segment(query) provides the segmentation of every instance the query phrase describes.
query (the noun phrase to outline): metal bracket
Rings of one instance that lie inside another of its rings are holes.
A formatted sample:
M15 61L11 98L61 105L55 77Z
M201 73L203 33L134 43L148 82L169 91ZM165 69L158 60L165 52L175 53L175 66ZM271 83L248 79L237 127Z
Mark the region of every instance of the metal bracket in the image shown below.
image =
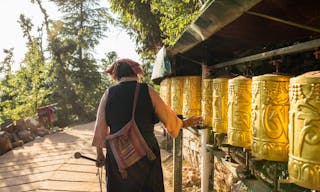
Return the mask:
M274 66L275 66L276 72L277 73L279 73L279 67L282 62L283 62L282 58L278 59L274 59L268 62L271 64Z
M316 49L313 54L314 54L316 60L317 58L319 61L320 57L320 50L318 49Z

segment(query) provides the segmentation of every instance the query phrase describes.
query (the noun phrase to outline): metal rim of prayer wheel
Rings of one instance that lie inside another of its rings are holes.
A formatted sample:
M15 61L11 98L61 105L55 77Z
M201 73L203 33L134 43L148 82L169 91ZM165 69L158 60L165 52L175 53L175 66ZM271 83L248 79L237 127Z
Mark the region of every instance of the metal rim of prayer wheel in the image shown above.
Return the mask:
M182 113L184 117L199 116L201 115L201 76L185 76L184 79L183 99L183 108Z
M214 132L219 133L227 133L227 112L228 92L228 82L229 78L215 78L217 79L213 79L212 86L212 103L213 107L212 111L212 127Z
M289 125L289 140L290 144L288 168L290 180L303 187L316 190L320 190L320 136L320 71L312 71L291 79L290 80L290 102Z
M171 78L167 78L163 80L162 80L160 84L160 96L163 100L168 106L171 106Z
M271 74L267 74L259 76L253 77L252 86L252 153L255 157L273 161L288 161L288 156L289 145L288 140L288 124L289 102L288 86L290 77L286 76Z
M184 81L184 77L180 76L176 77L172 77L171 80L171 106L172 110L176 112L178 116L179 115L182 115L183 99L183 93Z
M211 79L203 79L202 81L201 90L202 88L201 99L201 115L203 119L203 126L208 127L212 127L212 84L213 80Z
M252 82L251 78L247 78L243 76L239 76L229 80L228 83L228 135L228 142L230 145L247 148L251 148L251 136L252 138L251 129L251 96L252 98L251 91L251 86Z

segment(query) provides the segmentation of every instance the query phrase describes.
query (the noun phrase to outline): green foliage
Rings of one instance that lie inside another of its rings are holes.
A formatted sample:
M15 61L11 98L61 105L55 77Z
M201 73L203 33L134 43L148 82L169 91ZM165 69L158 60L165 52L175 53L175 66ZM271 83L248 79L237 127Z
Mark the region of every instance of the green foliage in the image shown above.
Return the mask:
M43 54L37 41L34 41L29 43L28 50L22 63L20 69L16 72L16 76L15 80L18 86L17 93L19 100L16 102L19 102L21 110L23 110L23 116L25 117L32 116L36 114L36 109L42 106L50 104L50 101L48 97L51 93L52 89L48 86L47 76L48 78L49 70L48 65L46 65L44 59Z
M11 110L15 108L15 104L11 102L10 101L14 98L16 94L14 91L14 84L15 86L13 79L14 78L11 70L11 66L13 65L13 48L9 48L11 49L4 49L3 51L5 55L5 57L3 61L1 61L0 70L1 74L0 91L1 89L0 96L0 123L2 123L7 120L13 118L11 117L12 115Z
M153 0L152 3L153 12L156 12L160 14L160 22L159 26L163 36L163 43L166 45L173 45L177 39L180 35L193 20L198 16L200 7L201 7L201 2L198 0L183 0L179 1L173 0Z
M151 0L140 1L142 0L110 0L111 10L119 15L118 24L124 27L131 36L132 38L136 40L137 47L139 54L150 55L156 52L162 45L161 37L162 33L159 28L160 20L160 15L152 11L151 4Z
M119 15L118 24L122 25L131 35L136 41L138 51L143 57L153 55L164 45L172 45L189 24L197 17L201 6L201 1L197 0L183 0L179 1L173 0L110 0L111 10Z
M0 84L1 88L0 97L1 101L0 108L0 121L2 122L8 119L17 119L32 116L36 113L37 108L47 104L57 103L58 113L58 125L62 126L79 121L86 121L95 119L95 114L97 106L103 91L102 85L108 86L111 82L104 81L98 69L97 61L92 54L95 47L103 36L106 29L106 22L110 19L105 8L99 7L98 0L53 0L64 14L61 21L52 21L43 6L41 0L31 0L32 3L37 3L44 17L44 23L38 30L38 37L32 34L33 25L30 19L21 14L19 22L24 36L27 40L27 44L28 50L22 63L19 70L14 73L10 70L13 63L13 49L5 50L6 56L0 66L1 74L1 78ZM48 47L43 50L42 43L42 26L45 26L48 43ZM49 56L46 60L44 56L44 50L49 50Z
M49 104L48 96L50 95L51 91L47 84L46 79L48 75L48 66L46 66L44 61L42 52L38 43L36 40L32 40L31 35L30 37L31 42L28 42L28 50L22 63L20 69L13 74L9 66L11 66L13 63L12 59L13 55L12 53L13 49L5 50L6 56L4 61L0 63L4 66L2 71L1 71L5 78L2 79L0 83L1 88L1 92L0 99L1 97L0 110L0 123L10 119L15 119L15 120L35 115L38 107Z
M77 40L78 49L81 48L88 49L93 48L100 42L98 41L106 35L104 33L107 29L107 24L110 19L109 15L106 9L99 6L98 0L50 0L56 3L62 13L64 13L62 22L64 23L61 33L67 37Z

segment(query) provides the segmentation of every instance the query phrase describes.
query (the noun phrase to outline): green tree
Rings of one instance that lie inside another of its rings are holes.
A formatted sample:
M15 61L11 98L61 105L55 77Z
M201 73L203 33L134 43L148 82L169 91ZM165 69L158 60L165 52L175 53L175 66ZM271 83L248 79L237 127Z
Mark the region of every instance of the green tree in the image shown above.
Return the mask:
M111 5L111 9L114 13L119 14L118 23L126 29L136 41L138 51L143 58L154 54L164 45L172 45L181 33L185 30L186 26L198 16L198 11L203 3L198 0L183 0L179 1L173 0L110 0Z
M11 66L12 66L14 62L13 57L13 48L9 48L11 49L4 49L3 51L5 55L4 59L0 63L0 79L1 77L0 86L0 123L2 123L7 120L12 119L12 111L15 107L15 105L12 101L14 97L15 98L16 94L14 91L14 84L13 79L14 81L14 75L12 72Z
M32 35L32 31L33 25L30 19L25 17L25 16L21 14L19 22L24 36L27 40L27 51L23 61L20 66L20 69L15 72L15 75L11 70L11 66L13 63L13 59L12 49L8 50L5 50L6 56L2 64L5 77L1 82L2 93L1 98L1 117L3 120L10 119L15 119L15 120L35 115L38 107L49 103L48 96L50 93L50 88L47 87L46 81L48 74L48 67L45 63L41 44L42 34Z
M97 0L52 0L63 14L62 20L52 22L42 4L41 0L35 0L42 12L44 16L44 23L48 34L49 48L51 56L53 83L55 86L52 96L53 100L58 101L58 118L61 125L65 125L75 121L86 121L95 119L95 112L100 98L101 76L98 70L97 62L92 53L99 41L104 35L106 28L106 24L108 20L108 14L105 8L100 7Z
M160 14L160 22L159 26L163 36L162 42L166 45L173 45L177 39L180 35L186 28L198 15L200 9L202 5L202 1L196 0L183 0L179 1L173 0L153 0L151 3L151 7L153 8L153 12Z
M138 52L143 55L151 55L157 51L158 49L162 47L162 33L159 26L160 24L160 16L158 13L154 12L151 6L151 0L109 0L111 6L111 10L119 16L116 23L126 29L128 33L136 42Z
M61 33L63 36L69 38L75 42L75 51L67 62L70 72L70 77L77 96L82 105L85 114L87 118L86 120L91 120L95 119L95 111L99 101L96 96L100 93L97 90L101 83L101 76L98 70L97 62L92 53L95 47L99 42L99 40L105 36L105 33L107 21L106 19L108 14L105 8L102 8L99 4L97 0L51 0L56 3L60 11L64 13L63 18L63 26Z
M49 69L44 60L43 53L37 40L34 40L28 44L28 50L25 55L24 59L21 65L20 64L20 69L16 72L16 76L15 80L16 84L17 97L15 98L17 103L16 108L16 114L20 114L20 118L24 118L30 116L35 116L37 108L46 105L50 104L49 96L52 90L50 86L48 86L48 79Z

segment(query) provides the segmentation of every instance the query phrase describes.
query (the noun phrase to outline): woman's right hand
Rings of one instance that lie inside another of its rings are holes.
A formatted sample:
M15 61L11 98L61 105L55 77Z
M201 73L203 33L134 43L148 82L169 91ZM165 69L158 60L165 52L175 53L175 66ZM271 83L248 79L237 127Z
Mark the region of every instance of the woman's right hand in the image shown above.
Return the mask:
M105 163L105 157L103 153L103 150L101 148L97 148L97 154L96 163L96 167L103 167Z
M200 116L194 116L190 117L186 119L183 120L183 127L192 127L201 125L202 121L202 117Z

